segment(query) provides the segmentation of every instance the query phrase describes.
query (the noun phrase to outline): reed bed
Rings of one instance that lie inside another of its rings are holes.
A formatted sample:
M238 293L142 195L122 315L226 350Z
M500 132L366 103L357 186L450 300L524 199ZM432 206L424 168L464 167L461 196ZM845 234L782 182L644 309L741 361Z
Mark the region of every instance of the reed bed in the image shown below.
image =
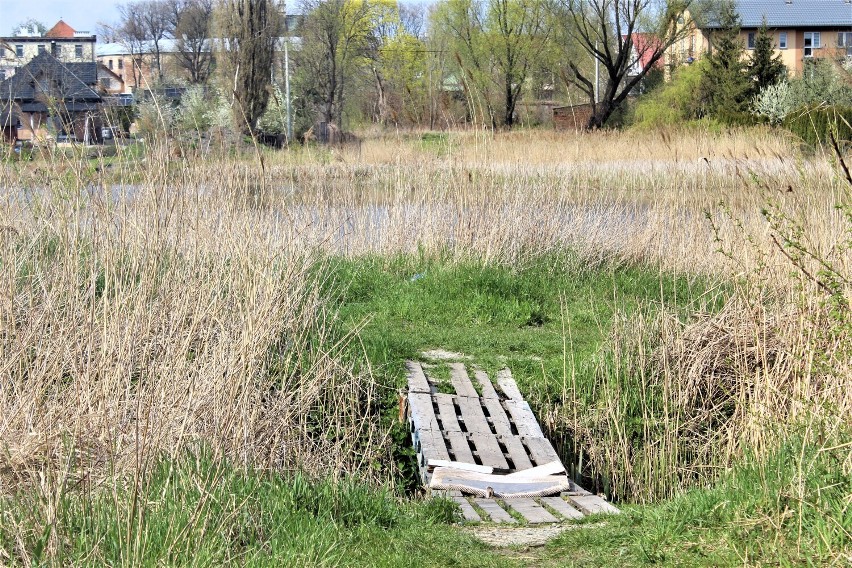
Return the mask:
M851 407L846 335L841 328L829 343L820 331L831 310L793 264L776 239L803 234L814 255L800 259L803 270L827 258L844 270L850 259L845 240L849 222L839 208L849 188L827 156L802 154L790 140L766 129L715 134L690 131L573 134L468 132L440 134L436 143L417 133L364 138L360 143L333 149L311 147L276 153L254 148L236 157L154 143L141 157L91 160L72 152L29 163L7 163L2 166L0 365L0 493L47 477L56 480L138 471L152 456L204 446L221 456L250 466L365 475L388 481L394 472L369 466L388 454L390 443L378 420L378 401L392 385L382 385L347 356L350 337L335 337L318 267L327 255L422 254L514 265L569 248L589 264L612 262L651 264L664 271L710 276L735 283L739 291L721 312L684 322L669 311L616 324L593 384L565 392L565 404L546 409L551 432L565 432L587 449L591 471L607 474L612 492L622 498L653 500L708 481L747 446L768 448L782 433L777 424L793 425L817 415L838 433ZM575 405L583 405L587 419L576 419ZM767 206L780 221L767 223ZM639 416L640 426L624 425Z

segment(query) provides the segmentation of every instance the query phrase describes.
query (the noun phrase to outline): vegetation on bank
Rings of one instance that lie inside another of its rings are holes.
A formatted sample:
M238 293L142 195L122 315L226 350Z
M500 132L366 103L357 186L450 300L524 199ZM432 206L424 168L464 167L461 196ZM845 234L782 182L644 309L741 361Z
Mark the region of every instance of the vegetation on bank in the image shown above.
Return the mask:
M2 278L0 442L5 461L0 473L2 563L85 564L90 558L126 564L142 559L189 563L232 559L261 564L324 557L328 564L406 565L455 560L464 565L510 562L489 555L453 527L442 503L406 505L400 501L408 438L390 424L404 358L430 347L458 349L491 370L508 363L571 464L622 503L647 502L617 519L586 525L534 555L537 561L570 566L577 557L601 564L616 557L633 564L758 564L771 561L841 563L849 556L849 426L848 183L824 154L800 155L790 141L761 128L717 133L686 130L590 134L452 133L371 138L360 145L281 152L184 154L173 159L174 148L153 143L140 155L101 168L73 154L2 165L0 183L10 190L0 209ZM428 540L422 557L404 553L414 536ZM292 546L283 544L294 526L307 536ZM189 535L203 543L191 558Z

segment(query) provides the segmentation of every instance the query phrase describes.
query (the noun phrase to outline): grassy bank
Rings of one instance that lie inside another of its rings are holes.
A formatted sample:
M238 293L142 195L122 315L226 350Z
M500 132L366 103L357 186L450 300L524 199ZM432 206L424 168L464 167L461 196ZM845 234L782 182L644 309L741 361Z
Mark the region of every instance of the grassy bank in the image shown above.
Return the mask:
M448 501L403 502L385 490L354 480L313 480L300 473L283 474L250 470L215 461L204 452L201 458L190 455L156 461L145 478L97 486L66 484L58 494L28 492L0 497L0 557L3 561L36 566L46 564L80 566L204 566L237 564L243 566L502 566L506 563L480 543L454 529L455 511Z

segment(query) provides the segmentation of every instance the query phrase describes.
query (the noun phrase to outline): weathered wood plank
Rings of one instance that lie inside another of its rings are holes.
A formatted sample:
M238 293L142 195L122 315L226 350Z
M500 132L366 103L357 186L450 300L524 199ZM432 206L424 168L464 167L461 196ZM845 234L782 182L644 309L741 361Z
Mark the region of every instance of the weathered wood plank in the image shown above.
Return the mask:
M430 459L443 460L449 461L450 457L441 431L436 429L417 430L414 435L415 441L415 450L418 454L419 459L418 462L419 466L425 468Z
M498 398L483 398L482 402L484 406L488 411L490 421L494 428L495 434L509 436L513 435L511 424L505 410L500 402Z
M453 468L481 473L489 474L493 473L493 467L488 465L481 465L445 460L429 459L427 463L427 467L430 472L436 467L442 467Z
M469 378L464 363L449 363L451 381L458 396L463 397L469 397L478 398L479 394L475 389Z
M526 447L523 444L522 440L519 436L511 435L497 437L506 447L508 451L509 457L513 462L515 470L522 470L532 468L533 464L529 458Z
M497 377L496 377L498 386L500 387L504 395L509 399L521 401L524 399L519 390L516 383L511 374L511 372L507 367L497 372Z
M586 495L582 496L569 496L568 498L571 503L583 512L590 515L599 513L612 514L619 514L620 511L602 498L596 495Z
M462 431L459 423L456 409L454 403L454 396L452 395L439 393L432 396L438 405L438 413L442 426L442 430L446 432L458 432Z
M454 456L454 461L474 464L476 463L467 440L467 436L463 432L456 431L452 432L445 432L452 452Z
M554 461L561 461L558 455L548 439L541 437L523 437L522 439L528 450L530 455L536 466L547 464Z
M483 498L474 498L473 502L485 512L489 516L491 521L497 523L516 524L517 521L493 499Z
M481 405L481 399L469 397L457 397L456 400L467 431L472 433L474 432L492 434L492 430L487 421Z
M488 375L483 370L476 369L474 372L475 379L480 386L482 391L481 397L484 399L499 399L498 395Z
M515 426L519 436L544 438L544 435L528 403L523 400L504 400L503 405Z
M438 430L439 426L433 408L432 399L431 395L423 393L409 393L408 400L409 417L413 429L422 430Z
M554 510L566 519L575 520L583 518L584 515L579 511L570 505L561 497L544 497L540 499L540 501Z
M432 390L420 363L413 361L406 361L405 365L407 370L408 386L409 393L422 393L431 394Z
M452 499L459 505L464 519L469 522L480 522L482 519L478 513L464 496L459 496Z
M470 438L476 448L476 452L483 464L505 472L509 472L509 466L495 436L489 432L488 434L476 433L471 433Z
M453 489L483 497L496 497L501 498L557 495L570 485L566 476L546 476L539 478L531 478L520 480L513 480L501 475L488 475L447 468L435 468L430 483L430 489Z
M515 511L524 517L529 524L554 523L559 520L543 507L530 498L512 498L504 501L507 507L511 507Z
M552 475L565 474L566 472L565 468L559 459L554 461L538 466L508 474L507 477L517 478L534 477L538 477L544 475Z

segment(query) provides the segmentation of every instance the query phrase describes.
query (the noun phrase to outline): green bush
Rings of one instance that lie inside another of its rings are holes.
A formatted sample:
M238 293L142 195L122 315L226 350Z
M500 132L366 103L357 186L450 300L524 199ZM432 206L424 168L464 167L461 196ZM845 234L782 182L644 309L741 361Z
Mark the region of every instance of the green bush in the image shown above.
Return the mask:
M852 140L852 107L844 106L824 106L804 107L789 114L783 121L783 125L807 143L813 145L823 144L829 141L832 135L839 142Z
M682 66L674 71L671 81L664 83L644 96L640 97L635 107L634 117L635 125L643 127L655 127L679 124L693 119L698 118L698 102L695 97L706 69L706 62L702 60L688 66Z

